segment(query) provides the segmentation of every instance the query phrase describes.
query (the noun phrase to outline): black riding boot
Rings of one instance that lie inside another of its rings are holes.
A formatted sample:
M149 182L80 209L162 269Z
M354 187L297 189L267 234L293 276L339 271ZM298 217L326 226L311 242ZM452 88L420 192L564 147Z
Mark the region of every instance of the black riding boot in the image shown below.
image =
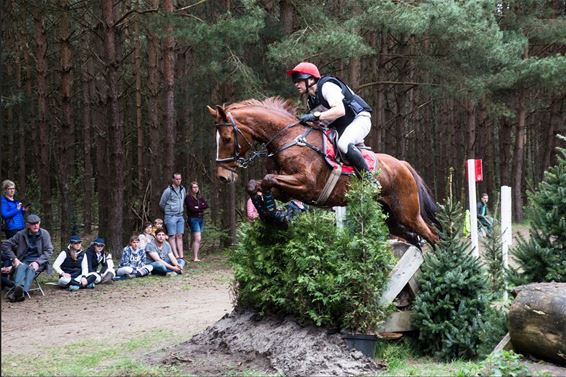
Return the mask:
M369 168L360 150L352 142L348 146L348 150L346 156L350 163L354 166L356 173L357 177L360 178L364 175L370 176L371 181L376 187L380 189L381 187L379 183L371 173L370 174Z
M274 199L272 193L269 191L263 193L263 202L265 206L265 209L268 213L269 218L273 220L277 224L287 229L288 224L288 220L285 215L284 211L278 210Z

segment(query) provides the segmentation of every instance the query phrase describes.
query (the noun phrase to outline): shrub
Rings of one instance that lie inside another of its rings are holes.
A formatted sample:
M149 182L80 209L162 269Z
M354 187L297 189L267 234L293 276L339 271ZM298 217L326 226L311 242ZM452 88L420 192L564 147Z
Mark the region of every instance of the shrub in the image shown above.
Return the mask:
M372 199L373 192L367 183L355 181L348 195L348 212L344 229L337 230L333 213L314 208L296 218L286 231L274 229L259 222L244 224L240 230L240 241L230 257L234 270L238 306L251 308L263 313L291 314L301 322L312 322L319 326L346 328L358 332L371 332L385 317L385 311L378 306L378 301L394 262L394 258L387 240L388 232L384 224L385 218L378 203Z
M489 295L487 288L487 280L478 258L472 256L469 250L469 241L462 237L462 207L447 200L438 215L442 228L439 233L440 239L433 251L426 255L418 280L420 288L415 299L413 321L415 327L419 329L418 346L423 353L432 355L444 361L458 358L471 358L477 355L477 349L480 343L479 335L484 325L484 315L487 311Z
M513 377L523 377L530 376L531 374L527 366L520 363L521 355L517 354L512 351L502 351L502 352L489 355L486 360L482 363L483 369L479 372L479 376L490 376Z

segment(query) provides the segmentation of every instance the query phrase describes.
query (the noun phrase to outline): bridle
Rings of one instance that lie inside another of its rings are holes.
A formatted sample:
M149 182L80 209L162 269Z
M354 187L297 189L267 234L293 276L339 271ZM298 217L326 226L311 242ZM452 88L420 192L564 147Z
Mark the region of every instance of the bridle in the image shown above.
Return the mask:
M234 150L231 157L223 158L216 158L216 164L225 164L235 162L240 168L246 168L252 164L256 159L266 157L272 157L289 148L296 145L309 147L319 153L323 153L317 147L307 142L306 141L306 136L314 129L308 127L303 134L298 137L293 141L280 148L274 152L270 153L267 148L281 133L299 124L299 121L290 124L280 130L264 145L264 149L260 150L254 150L252 143L248 139L242 131L238 127L231 113L227 111L228 122L220 123L215 123L215 127L218 129L222 127L231 127L234 135ZM241 155L241 146L239 142L238 133L246 142L250 148L251 152L249 157L245 157ZM236 171L230 167L224 166L224 168L236 174Z

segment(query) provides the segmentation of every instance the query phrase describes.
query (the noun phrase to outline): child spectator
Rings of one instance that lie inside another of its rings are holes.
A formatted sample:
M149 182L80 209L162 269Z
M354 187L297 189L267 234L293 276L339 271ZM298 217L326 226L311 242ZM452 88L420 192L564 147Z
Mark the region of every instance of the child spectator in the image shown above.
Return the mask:
M144 249L139 248L139 239L137 235L130 237L129 246L126 246L123 250L122 256L119 267L117 271L117 277L122 278L128 278L143 277L149 275L153 268L153 266L146 264L146 257Z
M70 237L69 244L66 249L62 251L56 259L53 265L53 269L59 274L58 284L63 287L67 287L71 291L75 291L81 288L94 288L95 276L88 276L88 262L85 251L82 248L80 236L74 235Z
M99 237L87 248L86 252L88 264L89 275L94 275L96 278L95 284L106 283L112 283L116 274L113 261L112 256L105 248L105 243L104 239Z
M143 224L142 234L139 235L139 246L140 248L145 250L147 245L154 240L155 236L155 234L153 234L153 227L152 223L148 222Z

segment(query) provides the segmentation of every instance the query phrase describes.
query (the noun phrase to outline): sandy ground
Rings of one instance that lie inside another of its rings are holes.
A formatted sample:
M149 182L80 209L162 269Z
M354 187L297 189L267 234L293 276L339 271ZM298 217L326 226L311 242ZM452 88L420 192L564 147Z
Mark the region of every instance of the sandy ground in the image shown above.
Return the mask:
M95 289L70 292L51 284L42 284L47 296L43 297L39 292L32 292L32 298L20 303L10 303L2 294L1 311L2 355L27 354L41 354L41 350L52 346L54 341L70 343L77 341L79 338L114 341L121 338L131 336L132 332L149 332L155 329L176 331L188 334L196 334L215 322L232 309L229 285L232 275L230 269L220 266L212 272L195 270L190 266L188 272L181 276L171 277L152 277L116 282L110 285L99 285ZM92 326L97 317L105 325L99 326Z

